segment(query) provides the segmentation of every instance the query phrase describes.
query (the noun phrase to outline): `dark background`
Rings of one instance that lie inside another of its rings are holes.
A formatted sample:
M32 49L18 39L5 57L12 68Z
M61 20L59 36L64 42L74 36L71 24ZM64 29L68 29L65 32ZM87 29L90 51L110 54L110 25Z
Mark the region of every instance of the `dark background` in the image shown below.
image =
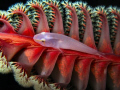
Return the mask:
M14 80L13 74L11 72L10 74L4 75L5 74L0 74L0 90L33 90L33 88L24 88L19 85L18 86L18 82L17 84ZM93 7L98 6L107 6L105 7L111 6L115 6L120 7L120 0L83 0L81 1L86 1L88 4L89 5ZM18 2L21 2L26 3L27 0L0 0L0 10L8 10L8 8L12 5L13 5ZM73 1L78 1L76 0L70 0Z
M107 6L111 6L109 5L116 6L120 7L120 0L83 0L81 1L86 1L88 4L89 5L94 7L100 5L105 6L103 5ZM27 0L0 0L0 10L7 10L9 6L13 5L18 2L21 2L26 3ZM72 1L78 1L76 0L69 0ZM77 0L80 1L82 0Z

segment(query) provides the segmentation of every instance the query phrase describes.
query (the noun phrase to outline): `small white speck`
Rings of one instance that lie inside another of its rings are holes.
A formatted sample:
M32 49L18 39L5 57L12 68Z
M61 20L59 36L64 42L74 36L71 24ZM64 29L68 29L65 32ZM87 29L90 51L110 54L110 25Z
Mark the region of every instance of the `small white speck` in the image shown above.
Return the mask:
M40 33L44 35L46 33L44 32Z

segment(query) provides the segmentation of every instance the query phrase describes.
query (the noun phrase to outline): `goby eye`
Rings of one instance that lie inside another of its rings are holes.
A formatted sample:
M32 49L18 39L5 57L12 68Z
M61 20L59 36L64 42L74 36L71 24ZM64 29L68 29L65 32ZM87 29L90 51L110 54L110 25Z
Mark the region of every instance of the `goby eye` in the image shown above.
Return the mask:
M44 39L39 40L45 44L45 39Z
M41 40L41 42L45 42L45 40Z
M41 39L41 42L45 42L45 39Z

